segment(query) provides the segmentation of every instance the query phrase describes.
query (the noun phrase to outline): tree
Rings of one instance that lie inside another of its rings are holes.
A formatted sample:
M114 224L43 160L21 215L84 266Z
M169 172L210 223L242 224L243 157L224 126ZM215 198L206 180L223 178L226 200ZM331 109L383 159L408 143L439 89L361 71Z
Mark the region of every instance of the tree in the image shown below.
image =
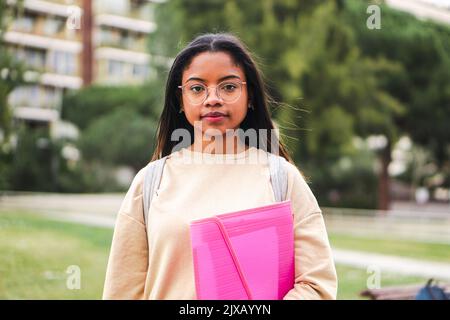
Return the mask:
M18 5L15 7L8 5L6 1L1 1L0 4L0 80L0 130L3 135L3 141L8 141L11 133L12 116L10 108L8 106L8 96L15 88L25 83L24 73L25 75L25 66L12 57L10 53L6 49L6 44L4 40L4 33L11 22L14 14L20 11L22 1L19 1Z
M155 143L154 138L156 134L156 120L144 117L132 109L121 109L119 108L111 112L96 119L83 131L81 139L79 143L84 159L90 161L95 161L111 165L127 165L132 167L136 172L146 165L151 157L152 147Z
M398 131L409 136L414 143L430 151L439 169L446 177L443 186L450 187L450 129L448 125L450 118L450 26L421 21L408 14L393 10L386 6L382 6L382 28L378 30L369 30L362 25L365 13L364 3L353 0L347 2L346 19L355 31L358 43L363 55L370 58L382 58L400 66L395 74L388 74L380 77L382 87L392 96L406 107L406 111L393 118ZM390 155L390 150L386 149L384 153L387 159ZM385 163L390 163L386 158Z
M162 90L154 82L149 82L141 86L92 86L84 88L80 90L68 92L63 98L62 109L62 118L73 123L83 130L100 117L119 109L127 110L131 112L137 112L144 117L153 118L157 119L162 97Z
M111 166L131 166L136 172L149 162L155 144L157 120L161 102L162 91L158 87L155 82L150 81L142 86L93 86L69 93L64 96L62 118L80 127L81 134L78 144L82 154L82 161L93 163L101 163Z
M324 194L330 182L330 166L342 157L355 154L351 139L356 135L384 134L393 138L397 135L394 118L404 110L402 105L380 85L380 75L399 73L399 66L384 59L374 59L361 56L353 30L344 19L343 11L345 7L343 1L292 1L288 0L252 2L244 1L191 1L187 2L174 0L161 7L159 25L161 34L178 34L179 38L170 40L171 45L166 48L168 53L176 52L174 44L191 39L201 33L219 31L230 31L238 35L253 51L265 74L271 96L284 103L273 103L271 107L284 138L297 163L314 176L314 183L319 189L319 194ZM167 12L173 12L178 21L171 21ZM195 15L197 8L202 8L202 15Z

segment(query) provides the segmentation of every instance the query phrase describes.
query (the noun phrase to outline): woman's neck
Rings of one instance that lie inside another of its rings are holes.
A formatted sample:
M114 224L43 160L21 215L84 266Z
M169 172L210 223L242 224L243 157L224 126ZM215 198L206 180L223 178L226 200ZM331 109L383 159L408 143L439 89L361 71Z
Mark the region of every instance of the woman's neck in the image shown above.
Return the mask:
M243 152L250 148L245 144L236 136L231 138L214 138L214 136L211 140L199 139L195 139L194 143L188 147L189 150L198 152L214 154L235 154Z

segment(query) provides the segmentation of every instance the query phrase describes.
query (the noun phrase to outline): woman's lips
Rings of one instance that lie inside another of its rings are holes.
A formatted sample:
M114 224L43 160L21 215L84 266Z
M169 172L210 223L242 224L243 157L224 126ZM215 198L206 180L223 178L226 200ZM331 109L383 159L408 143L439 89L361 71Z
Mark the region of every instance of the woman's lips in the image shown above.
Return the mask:
M206 116L201 118L204 119L209 122L218 122L223 120L226 116L224 115L217 115L213 116Z

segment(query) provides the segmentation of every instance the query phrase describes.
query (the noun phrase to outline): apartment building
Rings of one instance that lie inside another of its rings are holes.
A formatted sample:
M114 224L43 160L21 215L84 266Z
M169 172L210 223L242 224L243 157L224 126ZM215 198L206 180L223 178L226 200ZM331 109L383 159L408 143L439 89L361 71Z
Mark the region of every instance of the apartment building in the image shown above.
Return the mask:
M75 89L95 83L112 85L121 84L140 84L150 76L149 64L150 56L146 53L147 37L156 27L153 21L154 6L163 1L133 0L23 0L21 8L4 35L8 50L30 68L29 77L38 76L38 83L17 88L9 95L9 103L15 119L46 124L51 124L59 120L62 97L66 90ZM17 5L17 0L7 0L10 5Z

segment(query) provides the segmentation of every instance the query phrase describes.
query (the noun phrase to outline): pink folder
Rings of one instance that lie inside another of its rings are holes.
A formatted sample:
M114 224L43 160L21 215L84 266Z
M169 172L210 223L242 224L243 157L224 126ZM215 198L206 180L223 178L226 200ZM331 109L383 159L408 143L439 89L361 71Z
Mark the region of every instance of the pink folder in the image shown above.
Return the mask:
M190 225L197 297L200 300L281 300L294 286L294 246L293 223L290 200L240 211L218 215L200 220L192 221Z

